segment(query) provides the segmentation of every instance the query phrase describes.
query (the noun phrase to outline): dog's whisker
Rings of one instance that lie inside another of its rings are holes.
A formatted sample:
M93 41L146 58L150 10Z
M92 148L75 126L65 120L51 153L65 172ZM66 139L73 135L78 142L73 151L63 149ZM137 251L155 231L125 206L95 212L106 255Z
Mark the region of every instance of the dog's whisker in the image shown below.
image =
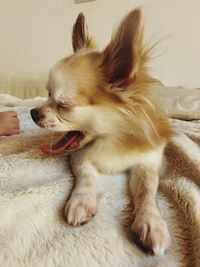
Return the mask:
M67 137L65 136L62 138L68 141L71 140Z
M53 145L53 134L54 136L53 131L51 136L50 143L50 147L54 146ZM52 152L50 154L51 156L51 160L52 158Z

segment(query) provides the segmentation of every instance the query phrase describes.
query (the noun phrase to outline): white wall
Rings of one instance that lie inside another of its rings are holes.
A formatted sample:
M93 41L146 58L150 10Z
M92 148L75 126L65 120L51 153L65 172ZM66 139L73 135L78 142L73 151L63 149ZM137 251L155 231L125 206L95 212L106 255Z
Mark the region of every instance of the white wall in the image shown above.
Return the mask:
M200 0L97 0L89 3L79 4L75 4L73 0L0 0L0 71L37 72L47 72L49 68L55 61L71 52L71 29L74 21L78 13L83 11L87 17L89 26L101 47L105 45L109 39L112 31L122 17L134 7L144 5L146 31L147 35L146 39L153 42L164 37L164 39L155 50L154 55L161 55L154 59L151 64L153 74L167 85L180 85L200 87Z

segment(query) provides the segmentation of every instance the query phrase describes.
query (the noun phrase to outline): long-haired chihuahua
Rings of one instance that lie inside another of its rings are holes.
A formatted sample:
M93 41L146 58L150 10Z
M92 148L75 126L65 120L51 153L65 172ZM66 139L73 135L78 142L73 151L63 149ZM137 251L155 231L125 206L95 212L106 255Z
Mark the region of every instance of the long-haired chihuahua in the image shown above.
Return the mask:
M160 105L157 101L153 91L157 81L148 74L147 64L149 57L149 51L143 45L143 32L141 10L135 9L127 15L120 25L111 41L103 51L98 51L94 41L88 32L83 13L78 16L73 28L72 41L74 53L58 62L50 71L47 86L49 93L48 100L41 106L31 110L32 119L38 126L55 131L64 132L64 137L52 146L43 147L43 151L55 154L67 149L71 151L70 156L70 163L72 171L76 179L76 184L66 205L64 213L67 223L76 226L86 223L96 214L98 205L97 190L98 173L113 174L127 170L130 176L129 184L130 192L134 208L134 218L131 228L133 232L137 234L143 245L149 248L156 254L163 254L170 244L170 238L166 224L160 214L155 200L159 179L159 171L165 146L171 135L171 130L169 122Z

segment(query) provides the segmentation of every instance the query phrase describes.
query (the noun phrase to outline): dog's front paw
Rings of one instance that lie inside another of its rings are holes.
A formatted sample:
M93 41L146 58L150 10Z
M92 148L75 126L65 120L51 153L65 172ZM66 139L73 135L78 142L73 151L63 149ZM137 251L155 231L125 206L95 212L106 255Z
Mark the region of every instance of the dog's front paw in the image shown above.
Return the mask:
M77 192L73 192L69 200L66 205L64 213L67 223L74 226L78 226L82 225L86 223L96 214L97 210L97 197L95 193L93 192L81 193Z
M144 246L152 250L155 255L162 255L168 248L170 244L170 237L166 224L162 218L161 217L158 211L152 212L145 210L141 210L137 212L137 213L131 228L132 230L138 237Z

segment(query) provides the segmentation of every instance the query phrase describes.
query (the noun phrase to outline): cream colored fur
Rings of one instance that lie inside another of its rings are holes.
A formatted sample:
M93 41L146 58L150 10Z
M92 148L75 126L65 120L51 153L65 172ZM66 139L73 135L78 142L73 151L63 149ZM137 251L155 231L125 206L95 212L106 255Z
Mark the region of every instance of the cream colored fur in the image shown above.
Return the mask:
M65 215L67 223L74 226L79 226L89 221L96 213L98 209L98 180L100 174L114 174L125 171L130 171L130 187L134 208L134 220L131 227L132 231L137 234L144 246L150 248L156 255L163 254L170 244L170 237L167 227L160 214L155 201L158 184L158 173L162 160L163 150L168 140L170 130L166 117L159 107L151 90L155 82L148 74L145 65L147 58L147 52L143 52L141 41L141 14L140 10L131 11L121 24L114 38L102 53L90 48L88 33L84 31L84 16L80 14L74 26L73 33L73 45L75 54L58 62L50 71L47 87L49 94L49 99L45 104L35 109L40 117L36 122L40 127L56 131L68 132L74 130L82 131L86 136L78 149L72 153L70 162L72 171L76 178L76 184L65 207Z

